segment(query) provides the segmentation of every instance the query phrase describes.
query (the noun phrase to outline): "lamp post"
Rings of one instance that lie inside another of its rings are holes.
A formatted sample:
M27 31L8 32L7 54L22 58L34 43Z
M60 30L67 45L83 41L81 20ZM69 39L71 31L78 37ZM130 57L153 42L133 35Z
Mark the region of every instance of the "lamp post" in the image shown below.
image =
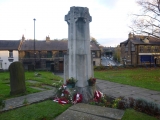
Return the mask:
M34 19L34 68L36 64L36 59L35 46L35 23L36 19L34 17L33 21Z

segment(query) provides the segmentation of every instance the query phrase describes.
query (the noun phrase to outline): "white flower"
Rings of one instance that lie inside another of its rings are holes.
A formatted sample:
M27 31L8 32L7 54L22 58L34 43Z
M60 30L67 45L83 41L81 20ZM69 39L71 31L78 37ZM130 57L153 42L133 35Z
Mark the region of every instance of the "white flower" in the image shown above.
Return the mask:
M62 96L64 96L63 92L61 95Z

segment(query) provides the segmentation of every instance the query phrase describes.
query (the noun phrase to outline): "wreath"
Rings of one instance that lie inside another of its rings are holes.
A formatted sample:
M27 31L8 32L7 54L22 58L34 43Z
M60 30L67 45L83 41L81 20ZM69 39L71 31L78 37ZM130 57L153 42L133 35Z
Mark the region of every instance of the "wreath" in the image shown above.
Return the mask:
M73 104L74 104L82 102L82 94L81 94L78 93L74 95L73 100Z
M96 102L100 101L100 100L103 95L101 92L96 90L94 94L94 99Z

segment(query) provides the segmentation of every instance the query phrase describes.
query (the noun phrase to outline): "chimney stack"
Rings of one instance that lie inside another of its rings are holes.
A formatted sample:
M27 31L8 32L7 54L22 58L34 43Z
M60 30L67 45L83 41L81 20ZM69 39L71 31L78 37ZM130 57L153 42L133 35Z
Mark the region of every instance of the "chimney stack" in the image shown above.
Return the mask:
M131 31L128 35L128 39L133 39L134 33L132 35Z
M50 39L49 35L48 34L48 38L46 35L46 42L51 40Z
M22 36L22 40L24 43L25 39L24 35L22 35Z

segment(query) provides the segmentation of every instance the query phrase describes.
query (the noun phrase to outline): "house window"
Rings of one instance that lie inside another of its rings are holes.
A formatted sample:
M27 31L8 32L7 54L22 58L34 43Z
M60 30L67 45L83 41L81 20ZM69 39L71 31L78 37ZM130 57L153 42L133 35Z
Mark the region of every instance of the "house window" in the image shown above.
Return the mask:
M155 47L155 52L158 52L158 47Z
M97 65L96 64L94 60L93 62L93 66Z
M140 46L140 52L143 52L143 46Z
M59 57L63 57L64 55L63 56L63 51L59 51Z
M25 52L25 58L30 58L30 52Z
M9 52L9 58L13 58L13 51L11 49Z
M39 51L39 58L41 58L41 51Z
M2 69L2 60L0 60L0 69Z
M133 43L132 46L131 50L134 51L135 51L135 47Z
M92 57L96 57L96 53L94 52L92 52Z
M46 61L46 68L51 68L51 64L55 62L51 61Z
M47 51L47 58L52 58L52 51Z
M148 53L149 52L151 52L151 47L149 45L147 48Z
M125 46L125 51L128 51L128 46Z

